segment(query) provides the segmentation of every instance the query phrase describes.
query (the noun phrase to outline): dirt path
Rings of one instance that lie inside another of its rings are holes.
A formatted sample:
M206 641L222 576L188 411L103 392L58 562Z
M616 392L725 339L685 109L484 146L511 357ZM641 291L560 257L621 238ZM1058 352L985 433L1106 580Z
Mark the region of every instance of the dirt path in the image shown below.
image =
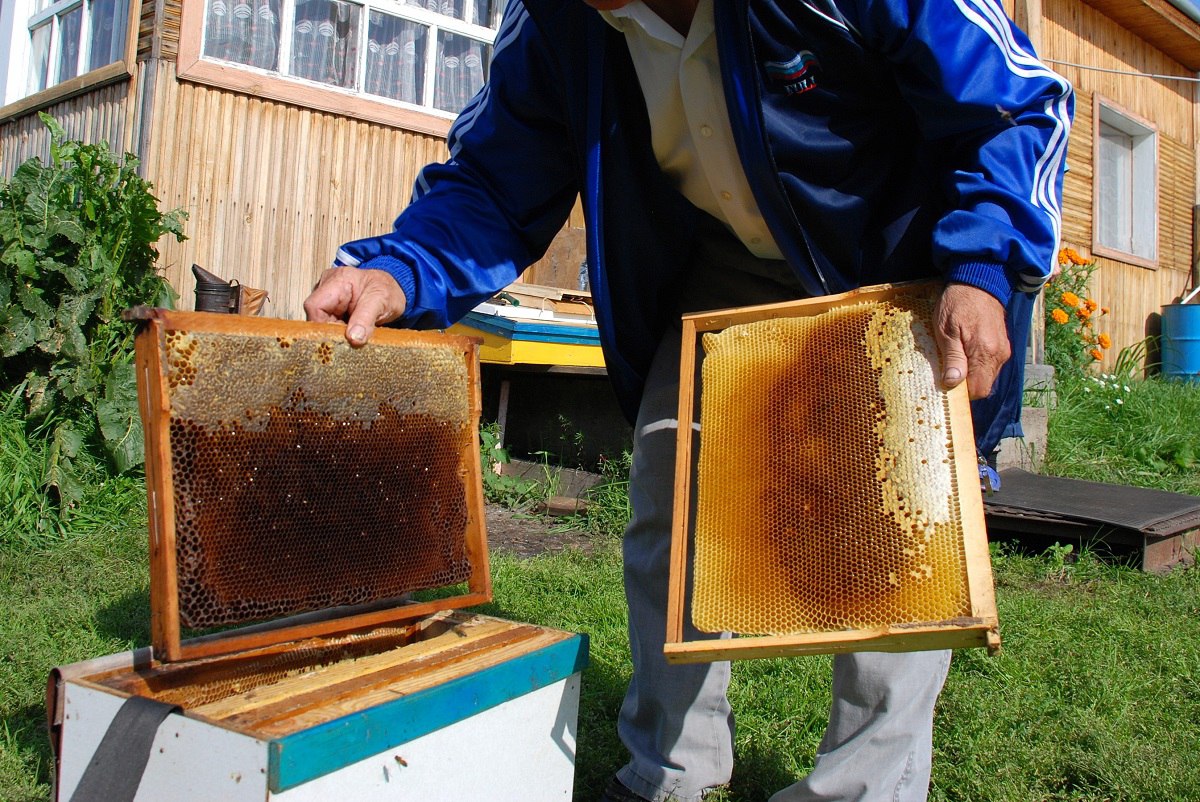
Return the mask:
M577 548L589 554L594 546L594 535L577 529L563 529L563 519L542 517L513 511L498 505L488 503L485 510L488 542L491 549L523 558L528 558L544 553L556 553L568 548Z

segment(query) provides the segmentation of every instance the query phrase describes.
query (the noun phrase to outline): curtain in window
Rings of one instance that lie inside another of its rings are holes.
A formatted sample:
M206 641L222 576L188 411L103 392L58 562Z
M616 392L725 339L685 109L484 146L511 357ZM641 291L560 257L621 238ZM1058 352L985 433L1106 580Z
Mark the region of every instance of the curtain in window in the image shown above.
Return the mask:
M279 17L277 0L211 0L206 22L204 55L265 69L278 70Z
M125 40L128 5L128 0L93 0L89 5L90 44L89 48L88 69L93 70L119 60L123 57Z
M434 107L444 111L459 112L484 84L486 80L491 47L479 41L444 31L439 31L437 45Z
M27 81L26 94L31 94L43 90L47 87L48 79L50 40L51 27L50 23L46 23L31 31L30 68Z
M296 6L296 19L293 36L290 75L348 88L354 88L356 84L357 55L360 6L341 0L300 0Z
M372 94L416 104L422 104L427 28L420 24L377 12L371 12L368 34L368 52L366 62L366 91Z
M56 78L56 83L65 81L78 75L79 59L80 35L83 14L82 5L77 7L59 16L58 30L59 48L58 68Z

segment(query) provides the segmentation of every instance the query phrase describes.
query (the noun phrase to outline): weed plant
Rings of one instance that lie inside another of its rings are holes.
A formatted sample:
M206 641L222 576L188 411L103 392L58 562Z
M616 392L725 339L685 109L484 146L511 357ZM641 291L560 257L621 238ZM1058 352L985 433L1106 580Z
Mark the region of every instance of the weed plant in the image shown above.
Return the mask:
M150 185L137 175L137 160L129 154L121 161L104 145L70 141L54 118L41 114L51 133L50 165L35 157L18 166L10 180L0 181L0 387L18 390L24 416L50 443L41 485L59 502L63 514L80 506L89 478L86 450L108 460L117 473L126 471L142 463L143 438L136 406L136 386L132 357L133 327L120 319L122 310L138 304L170 304L171 289L155 268L156 242L166 234L182 240L182 211L160 213Z

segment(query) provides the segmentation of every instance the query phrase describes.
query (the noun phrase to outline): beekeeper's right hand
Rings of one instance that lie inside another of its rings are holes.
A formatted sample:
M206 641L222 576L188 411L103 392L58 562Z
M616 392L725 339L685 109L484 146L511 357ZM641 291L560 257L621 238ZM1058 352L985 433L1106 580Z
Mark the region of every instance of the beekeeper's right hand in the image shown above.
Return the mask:
M308 320L318 322L346 321L346 339L353 346L360 346L366 343L376 327L398 319L406 309L406 299L399 285L386 271L353 267L331 267L324 272L303 305Z

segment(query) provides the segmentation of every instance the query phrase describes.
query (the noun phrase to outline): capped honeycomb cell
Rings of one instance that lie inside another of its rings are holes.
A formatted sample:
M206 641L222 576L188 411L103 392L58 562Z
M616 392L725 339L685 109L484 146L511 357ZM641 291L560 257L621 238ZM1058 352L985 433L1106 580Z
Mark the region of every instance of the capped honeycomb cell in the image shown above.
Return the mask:
M163 387L169 406L167 426L174 513L175 563L179 621L198 631L303 612L400 598L409 592L467 581L473 569L465 535L470 517L467 498L475 439L470 372L462 349L449 345L370 345L352 349L343 340L246 334L165 328L161 336Z
M956 619L972 615L947 396L939 386L931 298L901 295L888 300L854 304L811 315L744 322L702 336L703 353L699 460L697 465L692 620L700 631L768 635L859 630Z

